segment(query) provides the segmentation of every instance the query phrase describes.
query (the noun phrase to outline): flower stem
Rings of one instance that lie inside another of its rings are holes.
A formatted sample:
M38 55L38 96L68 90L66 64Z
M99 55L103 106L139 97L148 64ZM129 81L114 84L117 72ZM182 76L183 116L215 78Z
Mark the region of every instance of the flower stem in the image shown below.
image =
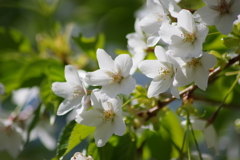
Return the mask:
M220 34L220 32L213 32L211 33L207 34L210 35Z
M190 116L188 111L186 109L187 115L187 126L189 131L189 126L191 131L196 147L199 155L200 160L203 160L202 157L200 149L197 141L195 136L191 121L190 120Z
M224 104L225 101L232 91L237 83L239 78L240 78L240 72L239 72L235 80L226 94L220 105L219 105L217 109L213 114L208 120L209 125L210 124L213 123L221 109L223 108Z
M123 108L125 106L133 100L138 98L142 96L141 94L140 96L134 97L125 102L122 106Z

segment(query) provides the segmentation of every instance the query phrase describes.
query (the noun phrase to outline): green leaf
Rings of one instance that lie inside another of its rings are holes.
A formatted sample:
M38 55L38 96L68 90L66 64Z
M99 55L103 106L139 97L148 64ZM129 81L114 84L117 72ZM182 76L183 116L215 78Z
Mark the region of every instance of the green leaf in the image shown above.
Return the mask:
M223 39L223 43L226 47L231 48L238 47L240 43L240 39L236 37L224 37Z
M81 32L78 36L79 37L72 37L74 41L78 46L81 49L87 54L91 57L90 58L97 60L96 59L96 50L99 48L104 48L105 38L104 34L100 34L96 37L90 37L88 38L83 36Z
M76 146L83 140L93 132L95 128L93 127L86 126L76 123L75 120L73 120L67 125L66 126L63 130L61 134L59 139L57 153L55 158L53 159L58 159L62 158L70 151Z
M93 142L90 143L88 147L88 153L86 153L94 158L94 160L117 160L124 160L122 159L130 160L134 159L135 155L136 145L136 141L131 138L130 134L126 134L122 136L117 136L113 135L103 147L97 147L95 143Z
M58 159L63 156L65 152L67 149L69 138L71 135L71 133L74 128L76 124L75 120L73 120L65 126L61 133L60 137L58 141L58 144L56 156L54 159Z
M0 27L0 46L1 50L0 52L11 51L29 52L31 51L31 46L29 40L24 37L18 30L12 28L8 29L7 29Z
M68 142L68 146L66 151L65 151L64 155L68 153L70 151L82 141L88 136L95 130L95 127L91 127L83 125L76 123L76 124L71 134L70 138Z

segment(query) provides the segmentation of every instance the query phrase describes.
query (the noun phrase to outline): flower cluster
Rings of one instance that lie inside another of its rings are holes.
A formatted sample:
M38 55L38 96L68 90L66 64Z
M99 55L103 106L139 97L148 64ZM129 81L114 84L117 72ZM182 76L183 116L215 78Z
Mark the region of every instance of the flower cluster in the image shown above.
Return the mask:
M67 82L56 82L52 84L52 89L55 94L66 99L60 104L57 113L59 115L65 114L74 108L77 108L76 122L84 125L91 126L96 126L95 141L98 147L104 146L105 144L113 133L117 135L122 135L125 133L126 127L124 122L122 118L122 100L116 95L121 94L128 95L133 92L136 82L130 74L130 70L132 67L132 59L128 54L118 55L114 61L103 49L97 49L97 56L99 67L100 69L93 72L88 72L85 76L85 78L80 78L77 71L75 67L71 65L67 65L65 68L65 77ZM89 106L85 105L85 101L87 101L87 94L86 87L83 85L85 81L89 85L98 86L102 86L101 90L96 89L91 92L90 98L93 109L88 110Z
M76 122L88 126L96 126L95 141L98 147L104 146L112 134L123 135L126 129L122 116L122 99L118 97L119 94L130 95L135 88L136 82L132 76L138 68L143 74L152 79L148 89L148 98L155 97L169 89L172 95L177 98L180 98L178 88L193 83L203 90L206 90L208 83L209 71L216 63L216 56L203 51L203 44L209 31L208 25L216 25L217 29L225 35L230 32L234 20L239 12L233 3L229 3L225 0L213 0L212 2L205 0L206 6L198 10L193 14L188 10L179 8L176 1L170 0L147 0L147 5L148 13L143 17L137 17L135 24L136 33L127 34L129 52L132 56L125 54L118 55L115 60L102 49L98 49L96 55L98 62L99 70L87 73L84 78L80 78L75 67L70 65L65 67L65 77L67 82L56 82L52 84L52 89L55 94L65 99L58 108L57 115L62 115L75 108L77 108ZM86 90L84 83L93 86L101 86L101 89L95 89L91 91ZM149 52L154 52L156 57L154 60L144 60L146 56ZM90 98L92 109L84 105L89 92L91 92ZM178 22L171 21L175 19ZM232 2L238 3L236 0ZM203 126L200 130L204 130Z

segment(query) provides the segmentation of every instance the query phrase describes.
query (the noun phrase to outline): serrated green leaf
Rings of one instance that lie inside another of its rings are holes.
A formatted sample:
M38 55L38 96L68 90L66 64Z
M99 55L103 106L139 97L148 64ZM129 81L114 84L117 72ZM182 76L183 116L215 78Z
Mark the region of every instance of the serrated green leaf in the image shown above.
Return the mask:
M87 53L87 55L91 58L96 60L96 50L99 48L104 48L105 39L104 34L99 34L98 36L94 37L90 37L88 38L83 36L81 32L78 36L79 37L72 37L74 41L78 46L81 49L86 53Z
M73 120L65 126L61 133L60 137L58 141L58 145L57 150L56 157L52 159L58 159L63 156L66 151L68 146L68 142L72 132L76 124L75 120Z
M114 136L116 135L111 136L107 143L102 147L97 147L95 143L93 142L90 143L88 147L88 155L92 156L94 159L95 160L118 160L124 160L122 159L130 160L134 159L135 155L136 145L136 141L133 141L131 138L130 134L126 134L122 136Z
M76 123L76 124L72 132L70 137L69 138L67 150L65 151L64 155L68 153L70 151L82 141L88 136L95 130L95 127L91 127L83 125Z
M82 125L75 122L75 120L72 120L63 130L60 136L58 144L56 157L52 159L58 159L62 158L70 151L94 131L95 127L91 127Z
M231 48L238 47L240 43L240 39L235 37L224 37L223 39L223 43L226 47Z

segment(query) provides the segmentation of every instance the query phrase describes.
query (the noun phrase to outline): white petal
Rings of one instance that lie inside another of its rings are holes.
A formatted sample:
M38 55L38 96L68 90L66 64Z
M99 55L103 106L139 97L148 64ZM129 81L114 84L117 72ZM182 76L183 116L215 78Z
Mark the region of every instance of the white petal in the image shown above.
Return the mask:
M122 118L122 117L116 115L113 120L112 125L113 129L113 133L116 135L122 136L124 134L126 130L126 126Z
M155 14L157 13L151 13L147 15L142 19L141 19L140 23L139 23L143 31L147 33L152 34L155 32L157 32L160 26L160 25Z
M148 90L148 98L152 98L151 97L159 95L161 93L165 92L170 86L172 82L171 78L169 78L165 80L164 79L164 78L159 76L155 78L154 78L152 82L151 82L149 87Z
M74 66L70 65L66 65L65 68L65 78L67 82L69 82L72 86L79 85L82 89L83 87L83 85L81 81L77 70Z
M115 98L117 94L121 93L118 91L120 91L120 87L119 83L113 83L111 84L110 84L103 86L100 93L102 94L106 94L107 96L111 98Z
M141 29L140 23L140 19L138 18L137 17L134 25L134 28L137 34L142 38L144 38L144 35Z
M134 54L132 58L133 64L133 65L130 71L130 75L133 75L137 68L140 62L145 58L146 54L146 52L142 50L138 51L140 52L136 52L136 54Z
M112 106L115 114L116 114L121 117L122 115L122 101L119 97L115 97L117 98L114 98L108 101L112 104Z
M56 146L56 142L55 137L51 136L45 129L46 128L42 128L40 129L39 127L38 132L39 138L46 148L50 150L54 150Z
M120 72L120 73L123 77L127 77L129 75L130 69L131 69L133 64L132 61L131 57L127 54L122 54L118 56L117 56L115 60L116 65L118 69Z
M184 86L189 84L193 81L193 77L192 79L190 78L186 78L186 76L185 76L180 68L178 68L177 73L176 71L173 83L174 86L178 86L179 87Z
M186 30L191 33L194 33L192 32L196 31L196 27L195 22L192 15L190 11L183 9L179 12L178 17L178 24L177 22L178 27L184 28Z
M204 0L205 3L209 6L218 6L218 1L214 0Z
M102 49L98 49L97 52L97 56L99 67L100 69L104 70L108 70L115 69L115 65L113 59Z
M96 143L98 147L100 147L104 146L113 133L112 123L108 123L104 124L105 123L101 124L103 125L97 126L94 138L95 138L95 143Z
M216 26L217 29L219 29L217 30L223 34L227 35L228 34L232 31L233 23L235 19L236 21L236 17L230 16L232 15L225 14L223 15L218 15L215 20Z
M172 95L175 97L179 99L180 98L178 89L177 88L177 87L171 85L170 90Z
M191 123L192 123L193 130L200 130L200 131L204 130L206 125L207 121L199 119L191 119Z
M206 127L203 131L206 143L208 147L208 148L212 148L213 147L218 155L217 142L217 135L215 130L213 126L214 125L210 125Z
M158 74L159 76L159 72L158 70L162 67L159 61L157 60L145 60L141 62L138 67L141 72L145 75L150 78L153 78L157 76Z
M72 99L72 90L73 90L71 85L69 83L65 82L55 82L53 83L51 88L54 93L58 96L68 99Z
M194 83L195 81L195 83L200 89L205 90L206 90L208 83L208 77L209 73L208 69L207 71L202 67L198 67L195 72L196 72L195 75L194 79L195 77Z
M203 22L207 25L212 26L210 25L215 25L214 18L215 20L215 18L219 13L220 12L211 9L207 6L203 7L199 9L195 12L195 14L199 14Z
M93 85L97 86L97 85L101 86L106 85L110 83L111 79L106 73L106 71L102 70L97 70L93 72L88 72L86 75L85 80L89 85Z
M183 33L175 26L171 25L167 23L166 24L164 23L161 27L159 33L160 36L163 41L169 44L173 43L172 42L172 36L175 35L180 35Z
M155 54L155 55L159 61L164 62L168 62L169 64L168 56L167 58L166 50L161 46L156 46L154 50Z
M214 67L214 66L216 63L216 57L214 55L206 53L205 51L202 55L202 56L200 60L204 69L207 70L213 67Z
M63 115L65 114L74 108L79 106L81 105L81 101L82 97L76 97L70 100L65 99L60 105L57 111L57 115Z
M120 90L119 92L123 94L128 95L133 92L133 89L134 91L136 84L136 80L131 76L129 76L125 78L121 81L119 88Z
M102 104L100 97L101 97L100 92L100 90L98 89L94 89L91 94L91 100L92 106L96 109L103 109Z
M156 33L155 33L147 39L147 45L148 47L152 47L156 45L159 41L160 39L160 37L157 31Z
M102 113L98 110L94 109L90 109L92 110L82 112L82 113L76 116L76 122L80 124L82 124L88 126L98 126L103 123L102 119L98 117L102 115Z

